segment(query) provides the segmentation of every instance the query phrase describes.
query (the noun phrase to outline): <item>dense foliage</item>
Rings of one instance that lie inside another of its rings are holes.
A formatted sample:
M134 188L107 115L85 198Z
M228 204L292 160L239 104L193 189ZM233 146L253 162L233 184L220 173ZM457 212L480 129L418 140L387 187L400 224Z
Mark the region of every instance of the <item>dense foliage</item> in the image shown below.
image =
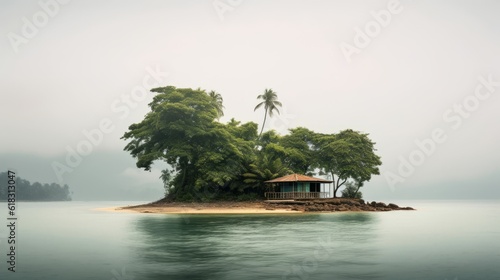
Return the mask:
M17 177L15 187L16 185L16 200L33 201L70 201L71 199L68 185L61 186L61 185L55 183L49 184L42 184L38 182L31 183L27 180ZM7 186L8 179L7 172L2 172L4 173L0 173L0 182L4 182L0 186L0 200L4 201L7 200L8 189Z
M362 185L357 184L351 181L350 181L345 184L345 188L341 191L342 197L349 198L363 199L362 198L362 192L359 191L359 190Z
M300 127L291 129L287 135L280 135L272 130L258 134L258 125L252 122L242 123L232 119L224 125L217 120L223 115L222 96L214 92L206 92L200 89L178 88L169 86L152 89L156 94L149 105L151 110L140 123L132 124L122 138L128 141L124 149L137 159L137 167L150 170L153 163L158 160L167 162L170 168L162 172L161 178L165 184L166 196L174 200L208 200L227 197L261 197L265 191L265 181L292 173L297 173L313 175L317 173L330 176L334 181L334 195L350 179L362 183L370 180L372 175L379 173L380 158L375 154L374 143L365 134L351 130L344 130L337 134L328 134L316 133L306 128ZM275 92L268 90L258 98L263 100L257 107L264 106L266 115L274 111L278 112L276 107L281 105Z

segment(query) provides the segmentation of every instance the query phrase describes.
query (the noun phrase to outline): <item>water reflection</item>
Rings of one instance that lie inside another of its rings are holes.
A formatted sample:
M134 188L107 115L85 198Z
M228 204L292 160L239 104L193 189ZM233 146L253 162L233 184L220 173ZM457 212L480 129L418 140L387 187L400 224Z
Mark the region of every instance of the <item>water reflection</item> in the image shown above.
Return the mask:
M317 279L378 278L375 248L370 245L376 237L376 233L373 229L377 221L377 217L369 213L347 213L341 214L271 215L192 215L188 216L176 215L152 215L142 217L135 222L135 228L144 235L134 250L144 265L137 273L138 279Z

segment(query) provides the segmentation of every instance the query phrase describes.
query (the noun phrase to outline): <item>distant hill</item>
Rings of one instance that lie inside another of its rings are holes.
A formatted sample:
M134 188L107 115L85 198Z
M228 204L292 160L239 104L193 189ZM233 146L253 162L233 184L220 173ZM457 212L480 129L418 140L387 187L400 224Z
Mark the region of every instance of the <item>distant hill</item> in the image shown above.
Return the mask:
M38 182L31 183L27 180L23 179L20 177L16 177L16 200L33 201L70 201L71 198L68 185L61 186L61 185L55 183L49 184L42 184ZM0 201L4 201L7 200L7 187L8 179L7 172L2 172L0 175Z

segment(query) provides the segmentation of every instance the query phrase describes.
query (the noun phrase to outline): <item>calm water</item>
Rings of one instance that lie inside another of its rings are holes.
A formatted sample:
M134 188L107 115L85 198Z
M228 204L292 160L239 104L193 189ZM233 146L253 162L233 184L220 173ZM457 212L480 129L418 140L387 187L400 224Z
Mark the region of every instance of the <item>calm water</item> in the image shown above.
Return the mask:
M500 279L500 201L449 201L443 202L407 201L399 204L417 207L419 211L286 215L166 215L104 212L92 210L97 207L132 204L127 202L101 202L19 203L17 242L17 273L7 271L7 206L0 202L0 279L104 279L108 280L175 279L450 279Z

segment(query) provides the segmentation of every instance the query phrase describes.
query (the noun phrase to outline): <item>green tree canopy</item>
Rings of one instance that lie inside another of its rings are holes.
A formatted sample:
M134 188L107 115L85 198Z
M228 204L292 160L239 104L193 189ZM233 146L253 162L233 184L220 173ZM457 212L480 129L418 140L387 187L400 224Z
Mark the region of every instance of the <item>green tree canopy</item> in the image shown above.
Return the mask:
M208 94L211 100L212 104L212 106L214 106L217 111L218 117L217 115L217 119L218 119L223 116L224 116L224 111L223 113L224 108L223 104L223 100L222 95L214 91L210 91Z
M317 150L316 154L318 161L317 165L323 172L331 175L334 182L334 197L341 186L350 178L362 183L370 180L372 175L378 175L381 162L380 157L375 154L374 142L369 139L368 135L349 129L336 134L324 135L318 135L316 140Z
M256 136L251 130L256 129L256 124L249 124L241 125L234 122L226 125L214 121L219 117L218 108L214 103L212 97L201 90L182 89L169 86L153 89L157 94L149 105L151 109L142 122L136 124L132 124L122 138L130 141L125 147L137 160L136 166L149 171L154 160L165 160L172 168L173 176L169 183L170 195L194 195L200 188L208 185L218 189L243 173L245 160L253 150L254 142L248 138ZM162 178L171 178L164 173Z
M285 152L283 155L286 164L296 173L307 174L313 171L316 160L314 149L314 141L316 134L312 131L303 127L290 129L290 133L284 136L280 140L280 144L283 148Z
M167 162L171 167L162 171L161 178L165 185L166 193L170 198L182 200L203 199L200 193L223 194L251 193L263 195L265 188L264 182L291 173L299 173L312 175L316 172L331 175L334 182L334 195L350 179L357 182L356 196L361 185L371 179L372 175L379 174L380 158L375 153L374 144L366 134L351 130L344 130L337 134L320 134L303 127L293 128L285 135L279 135L273 130L258 133L258 125L252 122L242 123L232 118L226 125L217 121L223 113L222 96L214 91L208 93L200 89L179 88L168 86L151 90L156 94L149 106L151 110L141 122L132 124L122 138L128 142L124 149L136 158L136 166L150 171L153 162L158 160ZM271 90L266 90L265 94L258 97L264 100L255 109L264 106L266 115L270 112L277 111L281 103L276 100L276 94Z

